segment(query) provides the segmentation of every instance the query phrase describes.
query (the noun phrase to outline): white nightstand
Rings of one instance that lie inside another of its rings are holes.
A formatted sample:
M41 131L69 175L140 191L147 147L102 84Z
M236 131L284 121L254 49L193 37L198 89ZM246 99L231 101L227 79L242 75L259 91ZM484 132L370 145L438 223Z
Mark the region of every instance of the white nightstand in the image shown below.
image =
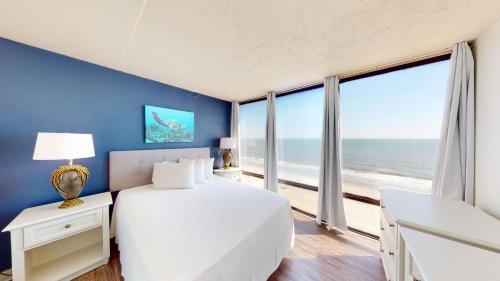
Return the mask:
M231 167L227 169L215 169L213 174L224 177L231 179L235 181L241 182L242 170L243 169Z
M70 280L107 263L110 255L109 242L109 206L113 203L109 192L80 198L86 203L76 207L67 209L59 209L60 202L26 209L21 212L2 232L11 231L12 268L13 280L19 281L30 280Z

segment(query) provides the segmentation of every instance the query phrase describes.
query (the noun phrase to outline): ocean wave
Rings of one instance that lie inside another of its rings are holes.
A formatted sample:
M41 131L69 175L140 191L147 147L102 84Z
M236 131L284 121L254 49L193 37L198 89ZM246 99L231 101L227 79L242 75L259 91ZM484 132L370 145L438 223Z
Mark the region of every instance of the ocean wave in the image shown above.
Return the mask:
M388 188L392 188L401 189L423 193L429 193L431 189L432 184L432 180L423 178L403 176L399 175L382 173L376 172L371 172L347 169L343 169L342 172L343 179L344 181L360 183L364 184L377 186L379 188L383 187Z
M394 171L384 172L377 170L372 171L351 169L352 168L343 168L342 173L343 181L348 182L372 186L376 188L384 187L401 189L424 193L429 193L432 185L432 180L427 178L409 176L398 174ZM317 186L319 177L319 166L307 165L282 161L278 161L278 175L280 179L288 180L310 185ZM264 160L258 158L242 157L242 166L244 170L255 173L262 174L264 167Z
M344 169L419 178L431 180L434 172L439 144L439 139L341 139L342 164ZM278 139L278 161L288 163L303 165L305 170L309 166L319 166L321 155L321 139ZM243 155L250 157L263 159L264 155L264 139L242 139Z

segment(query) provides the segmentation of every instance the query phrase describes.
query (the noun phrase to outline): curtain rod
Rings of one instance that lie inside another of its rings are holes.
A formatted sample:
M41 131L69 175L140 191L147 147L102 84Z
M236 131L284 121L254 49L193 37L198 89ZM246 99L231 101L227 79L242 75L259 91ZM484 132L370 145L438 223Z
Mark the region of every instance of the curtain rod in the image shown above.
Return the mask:
M323 84L323 80L317 82L306 84L292 88L289 88L285 90L277 91L273 91L276 93L276 97L277 96L291 92L304 89L311 87L317 86ZM238 102L241 103L249 103L251 102L260 100L268 98L267 97L267 95L264 95L241 101Z
M418 56L403 60L393 63L385 64L359 71L344 73L339 74L339 79L345 79L366 74L404 65L413 63L449 54L452 52L452 48L446 48L446 49L420 56ZM275 91L276 95L286 94L286 93L303 89L316 86L323 84L323 80L315 82L306 84L299 86L278 91ZM263 95L257 97L241 101L238 103L247 103L255 101L264 99L268 96Z
M410 58L393 63L385 64L370 68L365 70L339 74L339 79L344 79L362 75L382 70L392 68L417 62L438 57L452 53L452 48L448 48L439 51L420 56Z

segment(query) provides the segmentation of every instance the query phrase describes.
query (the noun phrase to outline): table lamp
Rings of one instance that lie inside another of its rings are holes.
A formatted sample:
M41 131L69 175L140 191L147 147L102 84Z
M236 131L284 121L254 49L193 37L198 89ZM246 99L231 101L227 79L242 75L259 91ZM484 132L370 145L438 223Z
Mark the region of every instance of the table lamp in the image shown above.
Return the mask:
M223 156L224 165L224 169L229 169L233 155L230 150L230 149L235 148L235 140L232 138L220 138L220 147L221 149L225 149Z
M90 174L87 168L83 166L73 164L74 159L94 157L95 155L92 134L58 133L51 133L39 132L37 136L36 143L33 156L33 160L68 160L68 165L64 165L55 170L51 174L51 182L56 191L64 198L64 202L58 208L71 208L84 203L82 199L78 199L78 197L89 178Z

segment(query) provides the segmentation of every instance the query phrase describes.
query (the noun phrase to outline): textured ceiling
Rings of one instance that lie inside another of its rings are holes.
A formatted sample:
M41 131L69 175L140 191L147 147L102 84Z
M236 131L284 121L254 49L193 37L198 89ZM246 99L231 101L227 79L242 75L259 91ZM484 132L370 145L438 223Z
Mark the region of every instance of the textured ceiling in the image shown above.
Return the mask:
M227 100L243 100L262 95L269 90L279 90L319 81L326 75L356 71L448 48L455 42L474 39L486 26L500 17L500 0L402 0L398 1L376 0L331 0L327 1L285 0L197 0L46 0L42 1L24 0L0 0L0 36L9 39L136 75Z

